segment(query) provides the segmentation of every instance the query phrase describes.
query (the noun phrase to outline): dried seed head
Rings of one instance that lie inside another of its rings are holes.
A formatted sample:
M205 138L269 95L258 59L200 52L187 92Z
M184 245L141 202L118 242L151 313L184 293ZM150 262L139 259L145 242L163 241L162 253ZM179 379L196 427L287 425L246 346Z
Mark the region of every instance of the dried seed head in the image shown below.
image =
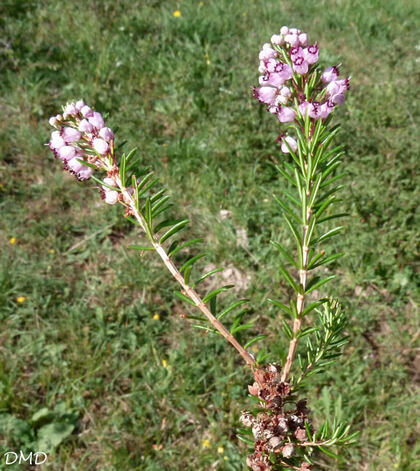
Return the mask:
M285 445L282 450L282 454L284 458L289 458L293 455L294 451L294 445L291 443L289 443Z
M268 447L269 451L275 452L279 450L280 450L282 444L282 440L280 437L274 436L268 441Z
M247 427L251 427L252 426L255 419L254 418L251 414L247 412L243 412L240 417L240 419L239 419L242 424Z
M257 439L262 439L263 437L263 429L261 424L259 423L255 423L252 428L252 432L256 440Z

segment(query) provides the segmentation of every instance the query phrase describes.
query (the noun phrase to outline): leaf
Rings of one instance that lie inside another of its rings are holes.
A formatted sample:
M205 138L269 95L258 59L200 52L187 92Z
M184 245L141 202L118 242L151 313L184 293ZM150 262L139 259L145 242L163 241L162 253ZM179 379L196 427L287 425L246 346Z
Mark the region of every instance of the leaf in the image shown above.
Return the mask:
M290 193L286 190L282 189L282 193L291 201L296 205L299 207L300 207L300 202Z
M160 244L164 243L165 241L178 232L189 223L189 219L184 219L176 224L160 238Z
M155 250L154 247L145 246L135 245L129 245L128 248L130 249L142 251L150 251Z
M159 214L161 213L156 211L160 208L171 198L168 196L164 196L158 201L152 205L152 214L154 218L156 215L156 213ZM168 208L172 205L169 205L165 208ZM151 202L153 203L152 199Z
M287 215L288 214L283 213L283 215L291 230L295 238L298 245L299 246L303 245L302 244L301 236L300 235L296 227Z
M285 279L291 286L295 291L296 292L300 292L300 288L299 287L293 279L292 277L284 266L280 265L279 269L281 273Z
M225 270L222 268L216 268L212 270L201 276L194 284L196 286L208 277L216 273L218 273Z
M254 446L254 441L249 438L248 438L245 436L237 434L236 437L243 442L250 446Z
M154 172L150 172L142 178L137 184L139 190L143 190L142 189L150 179L153 176Z
M204 240L201 238L197 238L186 242L176 247L172 248L172 244L168 252L168 256L171 257L185 248L190 246L196 243L202 242Z
M51 414L51 413L48 408L45 407L40 409L32 415L30 422L35 423L50 416Z
M326 265L344 256L344 253L337 253L323 259L317 263L312 266L311 269L314 269L320 266Z
M302 317L304 316L314 309L318 308L319 306L328 301L327 297L312 303L302 311Z
M283 330L288 338L291 340L293 339L293 334L291 329L287 322L284 320L282 320L283 328Z
M149 229L153 229L151 227L152 220L151 207L150 199L149 196L146 200L145 207L144 217L148 226L149 226ZM153 232L152 230L151 232Z
M280 172L282 176L288 180L289 182L295 186L296 186L296 182L294 180L290 175L289 173L288 173L279 166L276 166L276 169Z
M305 336L317 331L317 328L312 327L308 327L304 329L303 329L298 333L297 338L303 338Z
M324 182L321 186L321 188L325 188L326 187L332 183L339 180L340 179L348 175L348 174L346 171L335 176Z
M121 184L124 188L125 187L126 169L126 158L125 154L122 154L120 162L120 176Z
M279 243L274 241L270 241L271 244L278 250L279 250L282 255L296 268L298 268L298 266L294 259L292 257Z
M300 219L299 218L293 211L282 199L275 195L273 195L273 196L276 201L282 208L285 212L286 212L292 217L299 223L300 223Z
M319 217L331 204L339 201L336 197L335 195L334 195L329 198L317 208L315 214L318 220L319 220Z
M159 182L159 178L155 178L146 186L141 190L139 191L139 195L140 197L144 195L148 191Z
M218 330L211 327L207 325L205 325L193 324L193 327L201 329L207 331L205 332L210 332L219 335L221 335L219 331Z
M238 327L232 328L231 327L230 331L232 335L240 331L248 329L253 327L255 325L252 323L245 323L247 324L243 324L236 326Z
M184 274L184 281L186 285L189 285L190 276L192 268L191 266L190 266L186 268Z
M256 358L256 363L258 364L262 364L266 359L270 357L270 353L269 353L264 349L262 349L257 353Z
M168 189L164 188L162 189L151 197L151 202L152 204L159 200L167 191L167 190ZM170 197L168 196L167 196L168 198Z
M322 446L318 446L319 449L325 454L333 458L338 459L338 455L335 454L329 450L328 450Z
M195 262L204 257L208 254L204 252L199 254L198 254L190 258L183 264L179 270L180 274L181 273L188 268L192 266Z
M165 206L155 210L154 213L152 210L152 215L154 219L158 217L157 216L161 214L169 209L173 206L173 202L169 203Z
M350 215L350 213L337 213L339 214L330 215L332 216L327 216L323 218L318 220L318 223L326 222L326 221L335 219L337 218L346 217Z
M286 314L288 314L293 317L293 313L289 307L280 302L276 300L270 299L268 299L269 302L283 310Z
M41 450L46 453L50 453L54 451L54 449L64 441L67 437L71 435L76 425L70 423L60 422L54 422L43 426L38 430L37 435L37 444L36 449Z
M325 233L321 236L317 238L312 240L311 243L312 246L320 243L328 238L332 237L337 234L342 230L344 226L339 226L337 227L332 229Z
M188 303L194 306L196 306L195 302L189 298L189 297L178 291L175 291L175 295L180 299L187 302Z
M247 299L240 299L242 300L237 301L222 311L217 317L218 320L222 319L225 316L230 312L236 308L240 306L249 302L249 300Z
M248 348L255 343L268 337L268 335L264 334L260 334L249 341L244 345L244 349L246 349Z
M337 275L331 275L317 282L312 285L309 283L308 287L305 291L305 294L307 294L320 287L329 281L337 277L335 276ZM313 281L317 278L315 278L311 281Z
M314 202L315 202L322 179L322 175L320 174L318 174L318 175L311 193L311 196L309 202L309 208L312 208Z
M218 295L219 293L224 292L235 286L233 285L226 285L222 287L214 290L213 290L209 293L203 298L203 303L206 303L214 297Z

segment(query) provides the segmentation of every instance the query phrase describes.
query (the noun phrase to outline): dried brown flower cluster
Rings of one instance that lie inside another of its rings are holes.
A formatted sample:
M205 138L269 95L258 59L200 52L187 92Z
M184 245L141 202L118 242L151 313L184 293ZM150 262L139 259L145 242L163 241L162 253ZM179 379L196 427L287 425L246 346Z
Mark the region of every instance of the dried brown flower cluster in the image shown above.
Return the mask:
M254 454L247 456L247 465L254 471L267 471L277 469L272 467L276 464L288 465L303 471L310 470L310 465L306 462L301 463L300 467L294 466L294 457L298 458L297 451L308 438L305 427L305 421L309 427L306 404L306 400L294 401L291 396L291 389L289 383L281 381L281 369L279 365L270 364L264 369L256 370L254 374L256 380L253 385L249 385L249 392L260 400L261 411L255 416L248 412L244 412L240 419L245 426L251 427L255 442Z

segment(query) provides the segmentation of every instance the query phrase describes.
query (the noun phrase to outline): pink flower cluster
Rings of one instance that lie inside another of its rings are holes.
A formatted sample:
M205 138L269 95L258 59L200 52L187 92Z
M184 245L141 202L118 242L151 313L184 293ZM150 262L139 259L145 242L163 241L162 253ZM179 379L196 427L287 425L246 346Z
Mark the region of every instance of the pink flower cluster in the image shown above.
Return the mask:
M349 87L349 78L340 80L338 66L328 67L323 73L311 92L310 96L306 96L306 87L309 83L318 61L319 49L317 44L308 44L308 35L295 28L284 26L280 29L280 34L276 34L271 37L271 43L264 44L259 54L260 65L258 70L260 74L259 81L260 87L254 87L254 97L267 106L267 111L277 115L280 122L290 122L302 120L308 114L311 119L315 120L327 118L336 105L342 104L345 100L345 93ZM295 152L297 148L297 143L290 135L286 140L288 145L282 140L282 152L290 152L289 147Z
M50 118L48 123L56 129L51 133L51 138L48 145L53 152L55 156L64 162L64 167L77 177L80 180L88 179L93 173L93 169L82 162L87 162L100 168L100 160L107 156L113 151L114 143L114 134L112 130L106 126L103 118L101 114L94 111L81 100L74 103L70 103L65 106L63 113Z

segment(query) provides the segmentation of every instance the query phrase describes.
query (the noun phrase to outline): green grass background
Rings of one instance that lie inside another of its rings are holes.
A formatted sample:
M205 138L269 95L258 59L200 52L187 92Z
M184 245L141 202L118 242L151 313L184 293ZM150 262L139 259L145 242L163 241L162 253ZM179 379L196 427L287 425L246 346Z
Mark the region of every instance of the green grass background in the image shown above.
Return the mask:
M340 278L324 292L340 297L350 317L348 331L352 340L341 361L311 382L307 394L316 421L335 412L361 433L358 444L344 451L341 462L319 458L323 470L419 470L418 433L420 362L415 267L418 239L416 159L419 153L419 43L420 10L415 1L343 0L127 1L3 1L0 5L0 153L1 157L0 414L12 424L0 437L1 451L22 448L36 438L43 424L68 424L73 433L60 443L41 469L62 470L243 470L245 448L235 436L239 412L249 404L245 389L251 378L231 349L220 339L201 334L179 317L187 308L173 298L174 283L153 255L141 258L126 247L140 238L115 207L104 207L91 183L80 184L63 172L45 145L50 131L47 120L68 100L81 98L107 114L111 127L119 126L118 139L137 146L144 165L151 165L169 188L177 204L177 213L192 217L191 236L204 236L210 263L234 266L245 283L238 295L250 297L258 329L269 334L268 346L275 356L284 355L287 344L279 329L279 313L266 302L268 297L287 298L289 293L278 272L279 256L270 248L269 239L291 241L272 196L283 183L272 166L284 158L275 142L279 124L253 100L251 86L257 83L258 48L284 24L301 28L320 44L322 65L343 63L343 73L352 77L348 102L336 113L343 126L340 138L347 148L342 208L350 213L343 236L332 243L348 255L333 268ZM233 212L226 221L220 218L222 208ZM26 469L13 464L6 469Z

